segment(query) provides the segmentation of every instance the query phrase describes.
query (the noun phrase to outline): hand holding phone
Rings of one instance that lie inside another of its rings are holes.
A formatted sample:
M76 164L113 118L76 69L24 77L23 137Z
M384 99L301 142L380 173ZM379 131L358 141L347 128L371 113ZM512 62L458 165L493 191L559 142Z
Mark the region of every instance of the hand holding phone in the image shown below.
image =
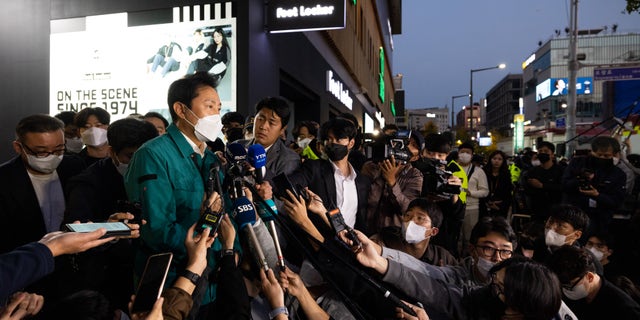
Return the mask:
M153 309L154 305L160 296L161 295L173 255L169 252L150 256L148 259L135 295L135 299L132 304L131 308L131 313L149 312Z
M65 226L68 231L75 232L85 233L94 231L101 228L105 228L107 231L105 235L101 238L116 237L127 237L131 236L132 231L125 223L121 222L105 222L103 223L80 223L66 224Z

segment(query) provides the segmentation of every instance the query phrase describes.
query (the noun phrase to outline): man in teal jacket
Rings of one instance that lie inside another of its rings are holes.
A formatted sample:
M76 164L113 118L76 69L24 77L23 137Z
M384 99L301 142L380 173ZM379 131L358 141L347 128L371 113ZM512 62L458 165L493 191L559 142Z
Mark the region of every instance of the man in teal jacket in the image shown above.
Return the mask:
M166 283L170 286L178 276L184 276L194 281L199 276L208 277L184 269L187 261L187 254L184 242L187 230L199 219L204 202L214 209L220 205L219 196L216 192L209 199L205 199L205 182L209 175L211 165L220 161L215 154L206 148L206 142L215 140L222 127L220 116L221 103L216 88L215 79L206 73L196 73L175 81L169 88L168 97L168 104L173 123L167 128L167 134L147 142L137 150L132 159L125 177L126 191L131 201L140 201L143 211L142 218L148 222L141 227L140 248L135 259L135 273L138 277L142 274L147 258L151 255L164 252L172 252L174 256ZM230 248L222 248L221 242L216 239L208 255L208 265L211 270L215 270L217 252ZM209 283L201 305L205 305L215 300L215 283Z

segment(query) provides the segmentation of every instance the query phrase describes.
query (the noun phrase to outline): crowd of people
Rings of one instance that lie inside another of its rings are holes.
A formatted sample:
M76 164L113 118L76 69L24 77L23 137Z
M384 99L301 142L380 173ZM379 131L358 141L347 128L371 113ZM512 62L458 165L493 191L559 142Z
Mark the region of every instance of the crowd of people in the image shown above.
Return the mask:
M257 102L252 115L229 112L223 115L216 87L219 79L206 72L195 72L173 82L168 90L169 121L158 113L131 116L111 123L107 111L95 107L56 115L29 115L18 122L13 146L17 156L0 167L0 232L0 319L442 319L640 319L638 230L636 170L619 141L610 137L593 137L588 154L574 156L566 164L556 160L554 144L542 141L512 158L500 151L491 152L485 161L472 141L456 146L445 135L402 131L388 124L377 138L365 137L353 114L340 114L325 122L302 121L290 126L291 106L283 98L267 97ZM149 310L131 310L148 261L162 253L172 253L161 296ZM104 228L85 233L67 231L71 224L122 221L131 230L125 235L109 236Z

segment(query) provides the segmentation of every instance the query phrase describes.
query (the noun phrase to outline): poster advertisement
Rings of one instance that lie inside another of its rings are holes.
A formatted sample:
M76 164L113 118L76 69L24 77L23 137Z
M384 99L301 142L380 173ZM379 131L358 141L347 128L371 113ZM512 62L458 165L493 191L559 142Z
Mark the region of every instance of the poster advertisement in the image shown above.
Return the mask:
M76 111L89 107L102 107L110 113L112 122L133 114L143 115L151 111L160 112L171 122L167 101L168 88L172 82L186 75L205 70L218 79L218 92L222 105L221 114L236 110L236 26L234 17L220 18L220 4L216 4L217 8L201 8L215 13L211 15L199 13L190 8L185 15L184 8L173 8L172 22L133 23L129 12L52 21L50 53L50 114L54 115L64 111Z

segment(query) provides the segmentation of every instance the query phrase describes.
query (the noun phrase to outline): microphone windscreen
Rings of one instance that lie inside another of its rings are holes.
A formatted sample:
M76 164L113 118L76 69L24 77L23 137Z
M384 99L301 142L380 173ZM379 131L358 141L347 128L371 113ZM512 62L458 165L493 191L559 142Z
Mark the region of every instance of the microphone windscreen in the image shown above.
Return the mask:
M235 213L235 219L237 223L242 230L246 225L250 224L254 224L256 221L256 214L255 209L253 205L247 197L238 197L234 203Z
M257 170L261 170L261 168L265 166L266 162L266 152L263 146L259 144L255 144L248 147L247 154L248 160L253 167Z
M234 162L242 161L246 160L247 156L247 153L243 145L239 143L232 143L227 145L227 156L229 161Z

